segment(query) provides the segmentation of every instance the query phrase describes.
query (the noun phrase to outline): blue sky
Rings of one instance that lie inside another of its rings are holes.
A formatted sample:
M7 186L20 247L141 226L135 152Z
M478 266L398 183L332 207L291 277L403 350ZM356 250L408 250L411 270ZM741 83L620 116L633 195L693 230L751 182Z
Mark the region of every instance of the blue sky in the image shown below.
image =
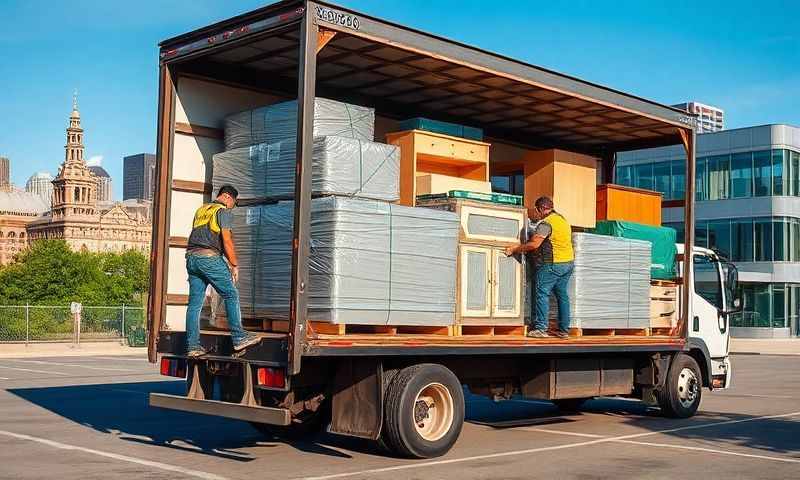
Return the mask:
M800 124L800 1L602 1L498 2L459 0L339 0L342 5L664 103L693 99L724 108L728 128L769 123ZM154 152L157 99L157 43L161 40L268 4L269 0L140 0L135 3L109 0L25 1L0 0L0 18L5 19L0 41L0 90L3 121L0 130L0 154L12 158L12 181L21 186L33 172L45 170L55 174L63 158L64 135L74 87L79 89L79 101L85 133L86 155L106 168L114 180L115 197L122 198L122 158L131 153Z

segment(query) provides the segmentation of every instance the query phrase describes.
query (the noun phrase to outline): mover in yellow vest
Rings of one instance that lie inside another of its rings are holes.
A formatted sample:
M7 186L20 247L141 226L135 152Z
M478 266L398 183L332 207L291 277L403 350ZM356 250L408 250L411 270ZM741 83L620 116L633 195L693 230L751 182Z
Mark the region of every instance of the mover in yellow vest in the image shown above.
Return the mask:
M245 331L242 326L239 294L235 284L238 280L238 263L231 231L232 223L232 209L236 203L238 191L230 185L224 185L219 190L215 200L200 207L195 213L192 224L192 230L188 240L186 259L186 266L190 288L186 319L187 357L197 357L207 353L200 343L199 318L207 287L210 283L225 302L226 313L234 349L239 351L259 342L259 338L253 334Z
M574 254L571 227L565 218L555 211L552 199L548 197L539 197L528 215L539 222L531 222L527 229L527 243L506 248L506 255L513 255L519 253L528 253L528 267L535 269L534 304L531 311L535 313L534 328L527 334L531 337L548 337L549 299L551 293L555 295L558 307L558 329L554 335L560 338L567 338L570 324L570 305L568 287L574 268Z

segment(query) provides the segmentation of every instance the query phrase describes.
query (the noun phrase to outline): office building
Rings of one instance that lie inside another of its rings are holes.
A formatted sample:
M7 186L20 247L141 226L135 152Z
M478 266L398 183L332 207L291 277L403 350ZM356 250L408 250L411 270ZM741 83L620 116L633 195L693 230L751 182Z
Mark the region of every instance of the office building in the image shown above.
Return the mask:
M0 190L6 190L10 189L10 160L6 157L0 156Z
M697 115L697 133L710 133L720 131L724 129L724 111L720 108L696 102L686 102L672 106Z
M155 155L144 153L124 157L123 170L123 200L134 199L140 199L152 201L153 197L155 177Z
M766 125L697 135L695 245L716 249L737 265L743 287L744 311L731 319L733 336L766 338L796 336L800 334L800 179L800 128L786 125ZM682 147L676 146L621 153L618 157L615 183L659 191L664 194L663 223L678 230L679 242L683 236L684 214L682 204L685 194L685 155Z
M88 168L97 178L98 187L97 190L97 201L100 203L108 203L113 202L112 183L112 179L106 170L100 166L89 166Z
M52 186L53 176L48 172L38 172L27 179L25 190L27 192L38 196L44 200L48 206L52 203L53 184Z

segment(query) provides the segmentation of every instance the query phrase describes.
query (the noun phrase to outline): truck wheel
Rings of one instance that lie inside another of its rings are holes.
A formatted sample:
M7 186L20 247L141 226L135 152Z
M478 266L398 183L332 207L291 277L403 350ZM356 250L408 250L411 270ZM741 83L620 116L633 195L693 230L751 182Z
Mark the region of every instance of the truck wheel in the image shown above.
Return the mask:
M560 411L565 412L576 412L580 410L584 403L591 398L571 398L569 399L561 399L553 400L553 403L558 407Z
M463 426L465 407L462 387L457 378L449 369L437 364L421 364L402 369L395 377L387 389L385 400L383 431L382 439L388 448L397 454L408 457L423 458L437 457L448 452L457 439Z
M663 414L668 417L677 418L688 418L695 414L701 401L703 381L701 371L695 359L688 355L680 353L673 359L663 388L655 393Z

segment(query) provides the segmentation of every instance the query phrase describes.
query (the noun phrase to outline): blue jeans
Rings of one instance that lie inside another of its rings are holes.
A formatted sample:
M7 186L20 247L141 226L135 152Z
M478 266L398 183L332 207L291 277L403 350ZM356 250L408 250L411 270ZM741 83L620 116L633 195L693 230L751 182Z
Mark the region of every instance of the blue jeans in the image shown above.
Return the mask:
M245 338L246 334L242 327L240 306L238 290L233 283L231 273L227 264L221 256L209 256L189 255L186 260L186 264L190 289L186 319L187 347L188 351L199 348L200 341L199 317L205 298L205 294L208 284L211 284L225 302L226 313L233 343L237 344Z
M570 304L568 290L569 281L573 273L574 267L574 262L562 262L564 263L542 264L536 267L535 278L535 292L534 299L535 314L534 329L547 330L549 317L549 298L551 293L555 294L558 307L558 328L562 331L568 331L570 323Z

